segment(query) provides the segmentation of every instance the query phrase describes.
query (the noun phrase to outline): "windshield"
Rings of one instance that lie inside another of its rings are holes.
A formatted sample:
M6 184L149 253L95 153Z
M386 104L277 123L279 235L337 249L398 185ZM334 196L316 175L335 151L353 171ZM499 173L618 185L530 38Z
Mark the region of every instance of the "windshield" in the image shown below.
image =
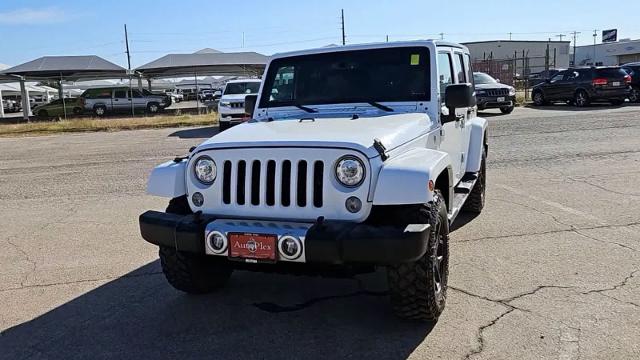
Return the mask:
M259 92L260 82L247 82L245 83L228 83L225 88L224 95L242 94L255 94Z
M474 73L473 75L475 84L490 84L498 82L494 79L494 78L487 74L483 73Z
M265 84L260 103L260 107L270 107L298 105L398 101L430 101L429 50L424 47L391 48L324 53L277 59L272 62L265 79Z

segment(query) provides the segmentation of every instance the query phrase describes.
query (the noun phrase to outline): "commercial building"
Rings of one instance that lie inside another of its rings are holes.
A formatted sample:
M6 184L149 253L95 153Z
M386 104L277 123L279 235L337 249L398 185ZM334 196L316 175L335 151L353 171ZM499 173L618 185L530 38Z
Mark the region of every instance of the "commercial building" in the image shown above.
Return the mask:
M621 39L621 41L601 43L594 45L578 46L576 49L576 64L579 66L587 66L592 65L601 66L612 66L619 65L631 62L640 62L640 39L636 40L626 39Z
M568 68L570 60L570 41L538 41L516 40L493 40L489 41L468 42L463 44L469 48L471 55L473 61L492 60L526 59L528 63L527 68L531 69L531 72L540 71L544 70L547 65L551 68Z

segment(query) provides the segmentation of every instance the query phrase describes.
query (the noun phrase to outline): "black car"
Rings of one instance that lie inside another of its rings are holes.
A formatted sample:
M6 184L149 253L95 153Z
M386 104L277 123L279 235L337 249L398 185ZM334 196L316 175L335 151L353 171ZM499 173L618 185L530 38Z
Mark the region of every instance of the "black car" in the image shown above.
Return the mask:
M631 63L623 65L622 67L631 77L631 81L630 83L632 88L628 97L631 102L640 102L640 61L635 63Z
M620 67L593 67L589 68L571 68L558 73L550 79L532 88L532 96L534 104L538 106L556 102L571 102L580 108L588 105L593 101L607 101L615 105L621 105L629 95L630 90L631 76L624 70Z
M509 114L514 110L516 90L511 86L503 84L486 73L478 72L474 72L473 75L478 109L481 110L492 108L499 108L503 114Z

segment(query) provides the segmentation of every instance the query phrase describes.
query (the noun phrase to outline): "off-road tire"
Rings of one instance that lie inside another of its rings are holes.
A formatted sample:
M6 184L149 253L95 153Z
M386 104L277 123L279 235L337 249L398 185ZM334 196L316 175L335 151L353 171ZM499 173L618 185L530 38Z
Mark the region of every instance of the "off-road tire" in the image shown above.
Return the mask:
M590 104L590 100L588 95L586 91L582 90L577 90L574 96L574 103L576 107L585 107L589 105Z
M413 262L393 265L388 266L387 272L391 304L396 315L402 318L430 322L436 322L445 308L447 287L449 252L448 243L449 234L446 205L441 194L436 191L432 202L416 209L412 214L413 218L404 220L413 223L427 223L431 225L427 252L419 259ZM435 264L440 259L439 271L435 271Z
M610 103L615 106L618 106L624 104L625 100L623 99L614 99L610 100Z
M177 251L174 247L160 246L159 255L163 272L168 282L175 288L181 291L191 294L204 294L209 293L224 286L231 276L232 269L222 262L217 262L213 259L203 255Z
M534 93L532 95L533 100L533 104L536 106L542 106L547 104L547 102L544 97L544 94L541 92L543 91L537 90L539 91L534 91Z
M514 108L513 104L512 106L499 107L502 114L509 114L513 112Z
M47 110L42 109L44 110L39 110L37 113L39 117L41 117L45 118L49 116L49 115L47 111Z
M177 251L174 247L160 246L159 255L163 272L167 280L174 288L190 294L204 294L209 293L224 286L229 279L233 271L224 261L203 255ZM182 215L188 215L192 213L188 203L186 195L171 199L166 210L167 213Z
M481 165L477 180L466 201L463 208L464 211L475 213L481 213L485 203L486 177L486 148L483 146Z

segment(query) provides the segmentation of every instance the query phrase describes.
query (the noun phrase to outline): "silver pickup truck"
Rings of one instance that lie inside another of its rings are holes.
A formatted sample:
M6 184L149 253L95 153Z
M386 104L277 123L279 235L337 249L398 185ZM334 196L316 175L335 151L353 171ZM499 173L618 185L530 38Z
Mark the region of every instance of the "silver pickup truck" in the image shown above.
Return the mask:
M102 116L108 113L123 112L130 112L133 106L135 111L145 111L152 114L159 112L171 105L171 98L165 95L155 95L143 92L136 89L122 88L93 88L85 91L81 96L85 101L85 110L93 112L97 116Z

